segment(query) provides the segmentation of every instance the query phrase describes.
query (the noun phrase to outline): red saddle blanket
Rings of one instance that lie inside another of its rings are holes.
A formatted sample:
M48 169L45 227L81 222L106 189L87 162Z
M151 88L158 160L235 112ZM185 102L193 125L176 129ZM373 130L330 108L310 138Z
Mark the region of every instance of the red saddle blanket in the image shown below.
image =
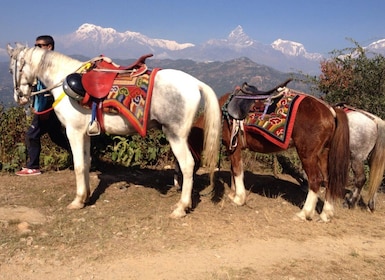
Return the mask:
M126 67L115 64L111 61L107 61L101 57L100 60L96 61L92 69L86 73L82 75L82 83L87 93L93 97L101 99L106 97L113 84L114 81L119 73L130 73L131 76L138 76L143 74L147 72L147 67L145 63L146 58L151 57L153 54L147 54L139 58L136 62L131 65Z
M151 71L149 70L145 73L138 76L133 76L130 74L118 74L115 79L106 98L102 102L102 108L104 112L107 112L120 114L126 118L135 128L142 137L146 135L148 119L151 103L152 92L154 83L154 79L159 68L156 68Z
M285 93L279 98L275 99L271 105L267 108L263 101L259 100L256 100L244 122L245 131L252 133L256 133L260 134L273 143L283 149L287 149L291 138L293 128L298 107L300 103L305 97L305 95L290 90Z

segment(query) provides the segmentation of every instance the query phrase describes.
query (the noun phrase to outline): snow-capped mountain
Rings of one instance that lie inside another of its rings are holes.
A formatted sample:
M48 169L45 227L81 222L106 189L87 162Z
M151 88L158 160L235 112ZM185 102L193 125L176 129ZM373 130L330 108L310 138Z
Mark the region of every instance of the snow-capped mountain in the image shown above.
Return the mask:
M213 39L208 41L200 46L192 48L185 49L175 53L173 56L189 58L195 60L217 60L221 61L233 59L240 57L247 57L260 64L263 64L284 72L293 71L302 71L306 73L314 73L319 72L319 63L322 56L318 54L307 53L302 44L301 52L293 53L293 49L299 49L299 43L277 39L272 45L266 45L251 38L243 30L242 26L238 26L232 31L231 31L227 38L221 39Z
M112 57L124 59L127 58L132 58L145 53L152 52L159 55L165 50L168 51L175 51L195 46L194 44L188 43L181 44L174 41L162 39L156 39L150 38L137 32L126 31L121 33L111 28L105 28L91 24L85 23L78 28L75 32L67 35L56 37L57 45L62 47L63 52L70 54L79 54L89 56L96 56L102 54Z
M202 44L196 45L192 43L181 43L170 40L151 38L140 33L131 31L119 32L112 28L107 28L88 23L85 23L72 33L64 35L54 35L57 42L57 50L68 55L78 55L88 57L94 57L102 54L117 59L134 59L146 53L152 53L155 59L190 59L196 61L225 61L242 57L246 57L259 64L263 64L271 67L283 72L300 71L304 73L315 74L319 73L319 65L323 55L316 53L308 53L303 44L287 40L279 39L270 44L264 44L252 38L246 34L241 26L237 26L226 38L217 39L213 38ZM385 53L385 39L370 44L367 48L378 53ZM4 49L0 49L0 60L4 61L8 60L7 54Z
M385 39L380 39L382 40L379 40L370 44L366 47L365 46L366 50L370 51L384 55L385 55Z
M245 33L244 33L243 29L239 24L233 31L232 30L228 36L227 41L230 44L242 47L248 47L254 44L254 41Z
M146 53L153 53L155 59L189 59L197 61L224 61L240 57L248 57L257 63L264 64L285 72L298 70L306 72L311 72L318 71L320 54L313 54L307 53L303 45L291 41L277 40L271 45L265 45L251 38L246 34L240 25L230 32L227 38L217 39L212 39L200 45L195 45L192 43L179 43L175 41L150 38L140 33L131 31L119 32L111 28L105 28L91 24L85 23L78 28L75 32L67 35L56 37L57 44L65 54L80 54L90 57L102 54L114 58L126 59L138 57ZM298 50L294 54L293 50Z
M272 48L290 56L298 56L296 57L302 56L310 60L314 60L318 61L322 59L322 55L318 53L308 53L305 48L303 44L296 42L280 39L276 39L271 45Z

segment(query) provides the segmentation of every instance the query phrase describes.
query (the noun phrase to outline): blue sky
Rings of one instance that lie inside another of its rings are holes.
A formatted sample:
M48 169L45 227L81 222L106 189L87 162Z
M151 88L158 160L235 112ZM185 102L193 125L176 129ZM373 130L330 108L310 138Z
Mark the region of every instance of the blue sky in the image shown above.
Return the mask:
M320 0L316 1L306 0L192 0L188 1L178 0L155 0L151 1L141 0L136 1L122 0L67 0L63 1L23 0L7 0L1 2L0 31L0 48L4 48L7 43L21 42L33 44L35 37L42 34L61 35L72 33L83 23L90 23L104 27L111 27L119 32L130 31L138 32L152 38L158 38L174 40L180 43L190 43L199 44L213 38L218 39L226 38L231 31L239 25L243 27L244 32L253 39L265 44L269 44L279 38L303 43L308 52L317 52L325 54L335 49L340 49L353 46L346 38L351 38L363 46L377 40L385 38L385 0L379 0Z

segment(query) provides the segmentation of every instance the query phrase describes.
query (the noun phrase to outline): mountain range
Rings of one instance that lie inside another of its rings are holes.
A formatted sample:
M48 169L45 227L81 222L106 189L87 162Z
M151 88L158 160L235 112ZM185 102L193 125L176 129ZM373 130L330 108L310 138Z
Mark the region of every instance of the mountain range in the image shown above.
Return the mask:
M145 53L153 53L155 59L188 59L196 61L225 61L242 57L247 57L259 64L263 64L284 72L295 71L302 71L308 73L314 73L319 72L319 62L322 57L320 54L313 54L307 53L303 45L299 43L278 39L270 45L265 45L249 37L244 31L242 26L238 26L230 32L226 39L212 39L202 44L198 45L191 43L180 43L170 40L150 38L140 33L131 31L119 32L111 28L104 28L93 24L85 23L74 32L56 39L64 53L71 54L81 54L89 56L95 56L103 54L112 58L116 58L125 59L138 57Z
M230 32L226 38L222 39L211 39L201 44L197 45L190 43L180 43L170 40L149 38L149 37L138 32L129 31L119 32L112 28L99 26L88 23L84 23L75 31L69 34L61 35L55 35L57 50L68 55L82 55L88 57L93 57L102 54L113 59L117 58L122 59L134 59L146 53L153 53L155 59L188 59L196 61L225 61L242 57L246 57L259 64L266 65L283 72L301 72L312 75L320 72L319 67L320 61L325 57L321 54L307 52L303 44L287 40L277 39L269 45L263 44L252 38L246 34L240 25ZM385 53L385 39L370 44L367 48L376 52ZM5 49L0 49L0 61L4 61L8 59Z
M256 86L261 90L268 90L280 84L289 78L295 79L288 86L309 93L310 87L304 83L300 81L305 79L301 74L281 72L267 66L258 64L246 57L243 57L222 62L217 61L207 62L200 62L184 59L170 60L172 59L147 59L146 63L150 69L156 68L168 69L178 69L190 74L195 77L208 84L214 89L218 97L225 93L230 92L236 87L245 82ZM8 70L9 62L0 62L0 103L8 107L17 105L13 102L12 78ZM114 62L120 65L130 65L136 59L115 59ZM80 56L76 56L75 58L81 61L86 61L91 58Z
M191 74L212 86L219 96L246 81L264 90L271 88L283 82L287 78L304 74L319 75L320 61L325 58L319 53L308 53L302 43L279 39L268 45L263 44L251 38L244 32L242 26L237 26L225 39L212 39L198 46L192 43L180 43L170 40L150 38L137 32L128 31L121 33L111 28L105 28L91 24L85 23L73 33L61 36L55 35L58 51L82 61L86 61L91 58L102 54L112 58L117 64L128 65L144 54L149 53L155 54L152 58L147 60L148 67L154 67L180 69ZM0 49L0 102L10 105L13 101L11 94L12 90L12 81L8 71L9 58L4 49ZM377 53L385 54L385 39L372 43L364 48ZM307 92L308 88L300 83L290 83L292 87Z
M149 38L149 37L140 33L131 31L119 32L112 28L107 28L88 23L84 23L77 30L72 33L64 35L55 35L55 38L58 51L68 55L82 55L86 57L93 57L102 54L111 58L128 59L134 59L146 53L153 53L155 59L187 59L197 61L225 61L235 59L241 57L246 57L259 64L266 65L282 72L302 72L308 74L319 74L319 62L324 58L320 53L308 53L303 44L287 40L277 39L269 45L263 44L252 38L246 34L240 25L230 32L227 38L219 39L211 39L204 43L197 45L190 43L180 43L170 40ZM366 47L376 52L385 53L385 39L370 44ZM0 50L0 61L8 60L5 50Z

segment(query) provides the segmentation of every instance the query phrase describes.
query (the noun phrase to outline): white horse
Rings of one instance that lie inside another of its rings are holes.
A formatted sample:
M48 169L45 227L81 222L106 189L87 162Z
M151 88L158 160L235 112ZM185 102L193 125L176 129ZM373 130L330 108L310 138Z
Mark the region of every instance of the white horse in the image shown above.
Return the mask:
M174 69L163 69L158 71L155 77L148 123L148 128L161 126L170 144L172 150L181 168L183 179L181 197L170 216L174 218L184 217L192 204L191 193L192 195L194 159L188 147L187 139L200 103L202 94L204 99L206 116L205 123L205 151L203 155L212 179L219 152L221 120L221 112L216 95L211 87L188 74ZM76 182L76 198L67 206L70 210L83 208L88 201L90 196L89 174L90 160L90 136L86 133L91 119L91 110L85 108L74 99L65 95L61 86L64 79L70 74L75 72L83 67L86 63L77 60L55 51L47 51L37 47L29 48L17 42L14 48L8 44L7 49L10 59L10 71L13 77L14 89L14 99L19 104L26 104L31 96L31 85L36 78L42 81L51 92L55 100L54 109L60 121L66 128L66 132L72 149ZM137 133L136 129L124 118L116 114L104 113L104 124L105 132L115 135L128 135Z
M367 180L365 172L365 161L368 160L369 168L368 197L369 195L367 206L369 211L375 211L375 200L377 192L382 182L385 168L385 121L379 117L363 110L343 105L336 105L338 106L347 108L347 114L349 126L351 159L351 166L354 176L354 187L352 192L348 192L345 197L345 204L350 208L354 208L360 199L362 187L363 187Z

